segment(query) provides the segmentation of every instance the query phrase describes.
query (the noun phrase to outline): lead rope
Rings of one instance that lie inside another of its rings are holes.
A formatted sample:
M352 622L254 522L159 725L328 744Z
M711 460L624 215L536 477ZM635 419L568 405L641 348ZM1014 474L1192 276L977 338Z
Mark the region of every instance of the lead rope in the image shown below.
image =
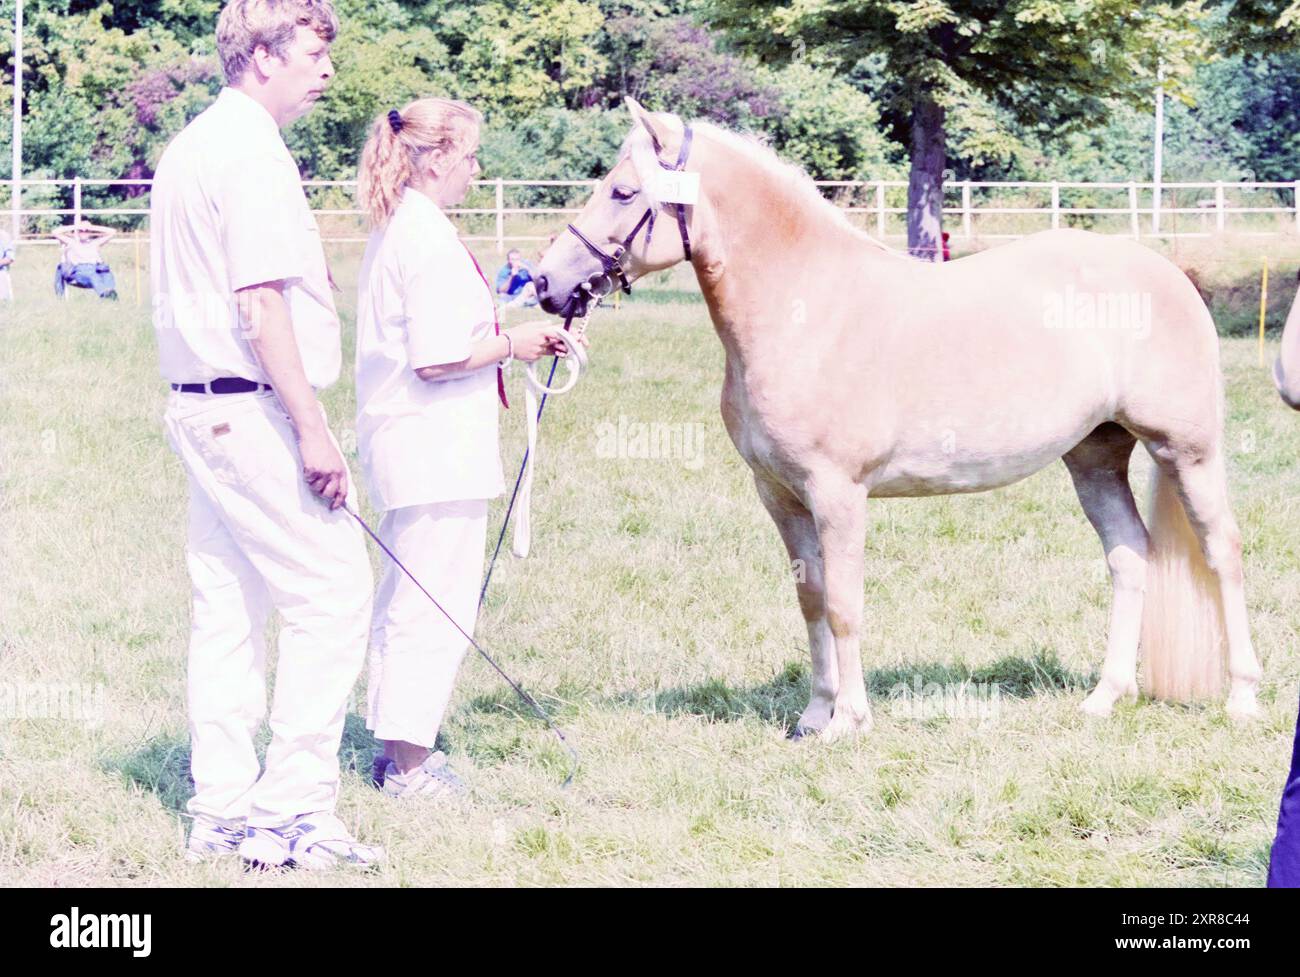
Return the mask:
M513 680L479 644L450 614L402 562L358 513L345 503L344 508L388 557L436 607L480 655L551 730L571 759L570 769L561 787L566 788L571 784L579 766L579 754L568 742L564 733L535 699Z
M525 371L526 388L525 392L527 447L521 467L522 486L519 490L519 513L512 539L512 554L521 559L528 557L531 544L531 501L533 477L537 457L538 425L541 411L538 399L571 392L587 365L587 354L580 341L584 335L590 315L582 317L571 332L574 341L566 343L569 352L563 359L569 376L562 386L556 387L552 383L557 363L553 362L551 372L545 385L537 379L534 362L527 364Z

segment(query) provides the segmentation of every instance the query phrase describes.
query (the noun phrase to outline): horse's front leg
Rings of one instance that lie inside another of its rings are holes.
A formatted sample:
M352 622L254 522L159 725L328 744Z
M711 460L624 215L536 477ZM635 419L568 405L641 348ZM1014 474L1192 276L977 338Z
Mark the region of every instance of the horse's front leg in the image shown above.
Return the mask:
M831 722L839 677L834 641L827 619L825 605L825 585L820 545L815 521L805 505L784 487L756 473L755 480L759 496L776 525L790 557L799 605L807 627L812 664L810 699L792 732L794 738L807 734L820 732Z
M863 611L867 489L843 477L823 481L815 479L808 485L808 495L818 534L823 562L826 616L835 646L838 683L831 720L823 729L823 737L829 740L870 730L872 719L862 668L860 646Z

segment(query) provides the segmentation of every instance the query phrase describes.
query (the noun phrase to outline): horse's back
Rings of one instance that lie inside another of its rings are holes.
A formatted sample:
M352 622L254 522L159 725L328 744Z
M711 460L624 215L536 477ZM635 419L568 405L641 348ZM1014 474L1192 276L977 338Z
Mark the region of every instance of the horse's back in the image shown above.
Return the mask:
M932 494L989 489L1024 477L1068 451L1099 424L1114 420L1143 435L1207 439L1218 420L1218 354L1213 322L1190 281L1172 263L1138 243L1080 231L1048 231L944 265L917 266L912 279L886 313L886 335L892 369L890 396L895 443L875 494Z

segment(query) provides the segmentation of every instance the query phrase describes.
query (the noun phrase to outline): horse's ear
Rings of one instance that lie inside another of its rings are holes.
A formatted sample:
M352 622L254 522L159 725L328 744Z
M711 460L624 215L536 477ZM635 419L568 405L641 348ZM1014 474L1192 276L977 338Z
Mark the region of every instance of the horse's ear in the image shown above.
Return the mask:
M665 142L665 138L658 125L647 111L630 95L625 95L625 103L635 123L640 124L650 134L656 154L660 153Z

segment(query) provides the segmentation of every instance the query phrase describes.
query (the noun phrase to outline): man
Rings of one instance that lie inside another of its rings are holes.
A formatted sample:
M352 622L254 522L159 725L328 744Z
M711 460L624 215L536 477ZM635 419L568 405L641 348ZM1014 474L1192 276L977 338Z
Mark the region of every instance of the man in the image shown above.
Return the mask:
M521 251L512 248L507 254L507 262L499 271L496 277L495 290L504 301L507 307L524 307L537 305L536 288L533 282L531 268L523 261Z
M101 247L116 235L116 230L83 221L78 221L71 226L57 230L52 234L61 246L61 260L56 270L54 286L56 295L63 297L67 284L93 289L99 298L117 299L115 279L109 266L102 256Z
M216 39L228 86L166 149L154 178L151 211L152 286L162 372L172 387L165 418L169 440L188 471L190 505L187 558L193 586L193 614L187 680L193 778L191 858L237 851L252 865L312 867L376 865L383 851L357 842L333 813L339 778L338 752L348 698L365 654L373 579L361 531L345 510L350 475L315 394L338 378L341 356L338 322L318 230L279 130L311 109L334 74L328 51L338 24L329 0L230 0L220 13ZM265 770L260 777L253 738L266 712L264 629L272 607L283 617Z

